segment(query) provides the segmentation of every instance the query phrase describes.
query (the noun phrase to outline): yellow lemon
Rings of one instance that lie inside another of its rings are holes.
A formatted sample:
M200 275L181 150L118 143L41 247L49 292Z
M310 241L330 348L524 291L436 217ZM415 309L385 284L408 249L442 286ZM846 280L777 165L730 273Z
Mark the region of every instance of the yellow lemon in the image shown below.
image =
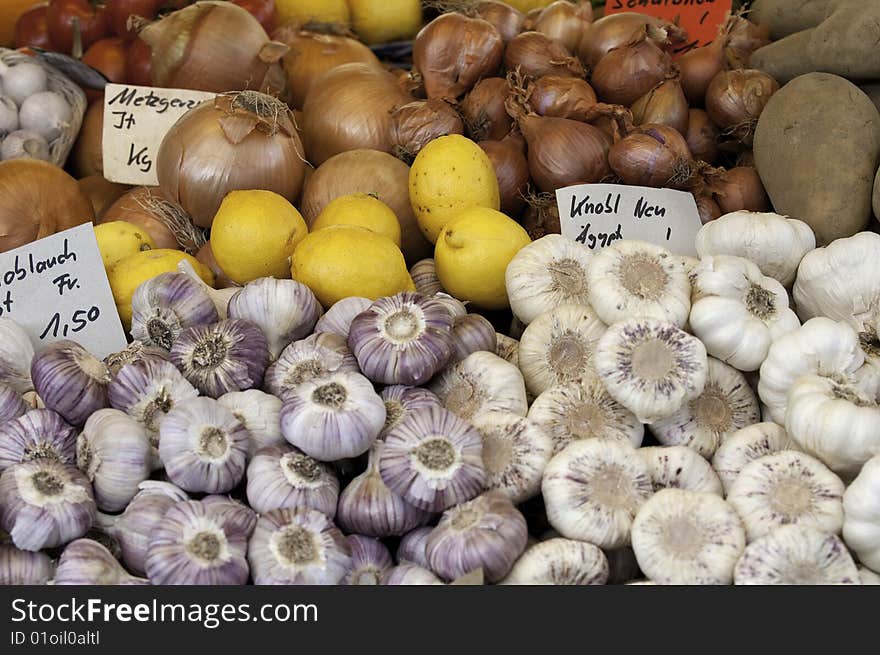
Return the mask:
M203 281L210 286L214 286L214 276L211 270L193 257L182 251L167 249L154 249L133 254L119 260L108 268L107 273L117 310L125 328L129 329L132 315L131 302L133 294L140 284L165 272L178 272L177 264L182 260L187 260Z
M313 231L297 247L293 255L292 278L310 287L325 308L346 297L359 296L374 299L407 290L414 291L415 286L408 272L404 258L398 247L388 238L362 227L339 225Z
M397 216L390 207L375 197L364 193L355 193L338 197L327 204L312 224L312 232L334 225L348 225L362 227L389 238L400 248L401 242L401 229Z
M509 263L519 250L531 242L529 235L519 224L502 213L488 208L473 207L463 211L445 226L436 244L435 251L435 260L438 277L444 289L461 301L470 301L483 308L492 310L503 309L509 306L505 282L505 273Z
M135 253L156 248L156 243L148 233L136 225L123 221L113 221L94 226L94 231L105 269L121 259Z
M375 44L410 39L416 35L422 25L422 17L421 0L349 0L349 3L354 30L361 39L368 44Z
M410 170L409 179L409 194L412 207L422 231L431 242L435 244L443 227L463 210L475 206L498 210L500 206L499 188L494 168L488 156L476 143L461 135L448 135L429 142L417 155Z
M526 13L534 9L543 8L551 4L555 0L505 0L508 5L524 13Z
M340 23L348 25L350 21L350 12L346 0L275 0L276 10L278 18L278 25L282 25L292 20L297 20L303 23L313 21L324 23Z
M213 255L223 272L236 283L243 284L261 277L287 278L290 273L289 259L297 244L306 236L308 229L302 216L290 202L275 192L257 190L231 191L224 199L212 223L210 239Z

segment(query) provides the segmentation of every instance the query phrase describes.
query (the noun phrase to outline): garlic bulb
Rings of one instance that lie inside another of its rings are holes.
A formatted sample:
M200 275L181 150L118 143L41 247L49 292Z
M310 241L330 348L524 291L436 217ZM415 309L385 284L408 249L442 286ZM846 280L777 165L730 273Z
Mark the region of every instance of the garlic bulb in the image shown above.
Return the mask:
M378 470L388 488L416 507L433 512L441 511L474 497L482 490L485 482L485 472L482 459L482 441L478 431L450 411L437 407L413 410L393 429L388 433L379 454Z
M631 446L604 439L590 439L573 442L552 458L545 469L542 485L542 492L549 522L563 537L590 542L602 548L616 548L629 544L632 521L639 508L654 492L648 466Z
M367 452L377 437L385 422L385 406L368 379L357 373L346 372L303 383L289 393L282 407L280 416L282 433L287 441L319 461L332 461L357 456Z
M383 576L381 585L404 585L411 586L434 585L442 585L444 584L433 572L428 569L411 562L403 562L385 572Z
M495 353L497 346L496 332L491 322L479 314L470 313L455 319L452 331L452 352L449 360L450 364L462 360L472 353L483 350Z
M228 317L232 319L244 319L250 321L260 327L267 339L271 361L276 360L287 345L311 334L319 317L322 313L322 307L308 287L294 280L285 280L266 277L249 282L228 301Z
M455 319L466 316L468 312L466 304L462 302L450 295L444 292L437 292L432 298L436 301L442 304L449 310L453 317Z
M220 320L226 319L229 300L238 292L238 287L231 287L218 289L214 289L205 282L196 271L191 262L185 259L178 261L177 268L178 272L188 276L210 297L214 305Z
M679 327L683 327L690 311L691 286L683 262L666 249L646 242L631 240L624 240L615 242L595 254L590 262L588 272L589 302L601 320L608 324L632 318L652 318L670 322Z
M187 494L171 483L149 480L138 485L138 492L125 509L123 513L117 516L110 516L98 513L97 522L99 529L116 539L122 552L122 559L128 569L139 575L145 574L146 560L150 536L154 529L173 505L188 500Z
M160 427L159 455L170 481L189 492L222 493L233 489L241 480L244 474L250 438L245 428L229 411L212 398L198 397L180 403L167 413Z
M722 485L718 475L707 461L694 449L684 446L641 447L636 451L648 466L653 486L655 492L664 488L674 488L697 492L722 495Z
M235 508L227 504L208 504L198 501L182 501L172 506L154 528L150 536L145 566L147 576L153 585L244 585L247 581L249 572L246 557L249 534L238 519Z
M715 255L732 255L747 259L756 264L764 275L775 279L788 288L794 281L801 258L816 247L815 235L809 225L799 220L773 213L752 212L743 210L726 214L703 225L697 234L695 244L699 257Z
M799 446L789 437L784 428L775 423L763 422L748 426L737 431L724 440L716 451L712 459L712 466L717 473L727 494L732 484L743 468L750 462L767 455L786 450L800 450Z
M496 345L495 354L515 366L519 367L519 341L501 333L496 333Z
M87 477L92 484L96 503L99 509L113 512L123 510L137 493L139 484L149 477L151 470L151 457L149 437L144 427L122 411L114 409L103 409L91 414L76 442L76 454L77 466Z
M332 585L339 584L352 566L351 548L343 535L325 514L309 508L298 508L273 510L260 517L248 547L248 560L251 567L254 583L258 585L279 584L317 584Z
M605 585L609 577L609 562L601 549L589 543L561 538L553 538L529 547L516 562L508 574L500 583L504 585Z
M766 358L771 342L801 326L797 316L789 307L788 295L781 283L774 279L763 275L757 265L746 259L727 255L705 256L690 274L694 289L694 299L689 320L693 332L705 345L708 353L742 371L756 371Z
M15 546L24 550L32 551L59 546L85 534L92 525L96 510L91 486L85 476L73 466L63 464L53 459L41 458L18 464L4 470L0 478L0 528L8 532Z
M440 406L440 399L429 390L418 387L410 387L403 385L392 385L384 388L379 394L385 404L386 414L385 422L378 438L383 440L389 431L401 422L409 412L420 408Z
M708 368L706 350L701 341L681 330L673 324L655 319L646 318L627 320L610 326L598 342L594 359L594 367L609 393L615 400L635 414L640 421L647 423L671 416L686 402L701 395L705 385Z
M858 557L861 562L872 569L880 570L880 495L876 492L880 485L880 455L874 455L862 468L859 474L846 490L843 497L845 516L843 527L843 536L847 545Z
M571 382L581 382L596 375L591 364L597 343L607 328L588 305L561 305L537 316L525 329L520 340L518 355L518 362L528 391L535 396L554 386Z
M221 509L226 517L229 524L244 534L246 538L250 538L255 528L258 518L257 512L252 509L243 503L229 496L220 494L205 495L201 500L202 504L208 507Z
M553 453L554 441L536 424L527 418L504 412L489 412L474 419L473 424L482 438L482 457L486 473L486 489L502 492L516 505L539 494L543 472Z
M340 494L337 505L335 519L341 528L347 532L382 538L402 535L425 523L431 514L415 507L387 487L379 472L379 459L384 443L377 441L370 452L366 471L353 479Z
M527 411L526 391L523 377L519 369L492 353L484 351L478 351L445 369L431 381L429 387L440 399L444 407L464 419L468 420L487 411L508 411L524 416Z
M266 372L264 386L267 391L283 399L299 385L314 379L322 378L335 373L350 372L359 373L358 364L348 347L345 337L331 333L316 333L302 340L292 343L284 349L277 361L270 365Z
M58 562L53 582L54 585L144 585L151 584L149 580L134 577L128 573L105 547L98 542L91 539L84 538L73 541L65 547Z
M22 416L27 412L29 408L22 395L7 385L0 383L0 427L4 423Z
M148 346L139 341L134 341L122 350L111 354L105 357L104 361L114 379L121 369L126 365L147 359L157 359L163 361L168 361L169 355L168 351L160 347L154 346Z
M411 562L425 568L430 568L425 554L427 541L434 527L420 527L409 532L400 540L396 554L396 559L398 563Z
M34 348L26 332L13 320L6 317L0 317L0 383L7 385L16 391L23 394L34 388L31 379L31 365L34 355Z
M63 340L48 345L39 354L34 357L31 366L31 376L35 390L48 408L58 412L69 424L81 426L92 413L108 405L107 388L110 381L110 374L105 364L93 356L79 344L68 340Z
M63 464L74 464L76 460L76 430L64 421L60 415L49 409L33 409L21 416L0 425L0 471L19 463L41 458L53 459Z
M528 324L540 314L564 304L586 305L588 301L588 268L593 255L592 251L582 244L558 234L548 234L521 249L508 264L505 275L506 287L512 312L523 324Z
M257 451L247 468L247 496L249 505L259 513L265 513L274 509L300 507L309 507L322 512L331 518L335 515L339 491L339 482L330 467L285 444L281 446L270 446Z
M363 373L373 382L389 384L421 385L431 379L448 361L452 348L453 317L443 304L433 299L414 292L402 292L392 296L380 298L352 320L347 341Z
M863 566L859 566L858 569L859 577L862 585L880 585L880 575L870 570Z
M42 552L33 552L22 550L10 544L0 544L0 585L6 586L17 585L44 585L53 577L55 567L50 557Z
M352 296L338 301L331 306L317 322L314 329L316 334L329 333L348 339L351 324L355 317L372 305L373 301L367 298Z
M380 585L382 576L394 566L390 553L385 545L377 539L354 534L346 537L351 550L351 556L352 564L342 581L346 585Z
M132 337L149 346L158 346L169 352L180 332L191 326L213 324L220 320L218 313L212 300L199 284L189 276L178 272L166 272L146 281L137 287L132 297L131 306L132 310L131 331Z
M760 413L757 399L743 374L717 359L709 356L705 383L702 393L684 404L670 416L651 423L651 431L661 444L671 446L680 445L690 447L704 457L710 458L725 439L735 431L760 421Z
M426 545L426 556L432 570L446 580L453 580L481 567L487 581L496 582L504 578L527 545L527 527L525 519L506 495L497 491L488 491L474 499L445 511L439 522L428 538Z
M247 431L250 438L248 449L249 457L253 455L258 449L273 446L278 446L285 443L280 426L280 414L282 402L279 398L256 389L251 389L246 391L226 393L218 399L218 403L230 411L235 418L242 424Z
M418 292L426 296L432 296L438 292L442 292L443 289L436 272L436 264L434 258L427 258L418 261L410 267L409 272L412 279Z
M594 378L582 383L572 383L551 387L536 398L529 409L528 418L552 439L554 455L575 440L600 438L612 440L638 447L642 444L645 428L635 415L612 398L600 380Z
M215 398L232 391L240 391L260 386L268 363L269 355L267 341L259 327L249 321L238 319L228 319L211 325L190 327L180 333L171 350L171 359L184 375L201 393Z

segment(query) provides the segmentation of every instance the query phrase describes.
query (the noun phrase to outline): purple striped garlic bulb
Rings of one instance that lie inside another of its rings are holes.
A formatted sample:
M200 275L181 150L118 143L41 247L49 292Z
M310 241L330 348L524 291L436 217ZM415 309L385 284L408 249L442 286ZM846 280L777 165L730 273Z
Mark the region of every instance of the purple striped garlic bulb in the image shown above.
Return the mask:
M21 394L8 385L0 383L0 426L6 422L17 418L25 414L29 408Z
M320 511L332 519L335 515L339 493L339 482L331 467L316 460L295 448L286 444L259 449L256 453L247 468L247 499L251 507L258 512L265 513L274 509L301 507L309 507Z
M92 413L109 405L107 390L111 378L109 370L105 364L92 355L78 343L66 339L48 345L34 357L31 366L31 376L35 390L47 408L57 411L68 423L81 427Z
M286 347L278 359L266 371L264 386L267 391L283 400L301 384L336 373L347 372L359 373L357 362L351 353L344 337L329 333L316 333L304 339L292 343Z
M76 430L57 413L47 409L33 409L15 419L0 425L0 471L19 463L41 458L54 459L63 464L76 464Z
M374 585L379 585L384 574L395 565L388 549L382 542L375 538L353 534L346 537L350 547L352 563L351 568L346 574L343 580L344 584L357 586Z
M380 392L380 396L385 403L386 413L385 423L378 439L384 439L388 432L395 427L412 411L423 408L441 406L439 398L427 389L402 385L393 385L385 388Z
M149 346L157 346L169 352L176 339L183 330L191 326L212 324L218 322L220 318L211 297L205 292L202 286L189 276L179 272L167 272L143 282L134 292L131 305L132 309L131 334L133 338Z

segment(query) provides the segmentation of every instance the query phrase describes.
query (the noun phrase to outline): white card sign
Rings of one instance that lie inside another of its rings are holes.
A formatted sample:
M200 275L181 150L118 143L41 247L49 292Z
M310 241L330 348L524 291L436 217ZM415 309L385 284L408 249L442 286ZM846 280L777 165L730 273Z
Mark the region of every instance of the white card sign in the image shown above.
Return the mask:
M702 224L693 194L676 190L609 184L587 184L565 187L556 191L562 235L587 245L591 249L601 249L620 239L640 240L663 246L675 254L696 256L695 237Z
M130 85L107 84L104 94L103 152L104 177L113 182L134 185L153 186L158 184L156 169L156 157L163 138L182 115L202 102L213 99L218 94L199 91L146 87Z
M11 318L28 333L37 351L47 344L66 339L75 341L100 358L125 348L127 343L99 251L92 223L87 223L0 254L0 316Z

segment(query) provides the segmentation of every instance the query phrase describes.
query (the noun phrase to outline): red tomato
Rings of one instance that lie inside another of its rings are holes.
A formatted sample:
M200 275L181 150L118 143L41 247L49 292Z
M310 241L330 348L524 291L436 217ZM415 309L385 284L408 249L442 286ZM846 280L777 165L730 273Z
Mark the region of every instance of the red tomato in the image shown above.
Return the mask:
M140 38L136 37L130 44L128 54L126 68L126 83L141 86L152 86L151 69L151 60L152 52L150 46Z
M133 15L152 20L156 17L163 3L163 0L107 0L107 14L112 33L118 36L132 39L136 33L129 31L127 26L129 17Z
M54 50L48 30L47 5L43 4L34 7L23 13L16 22L15 31L15 48L30 46L41 48L45 50Z
M233 4L239 5L254 15L265 29L267 33L271 33L275 28L277 24L277 15L276 11L275 0L232 0Z
M74 42L74 24L77 20L82 38L82 46L84 50L100 39L108 36L109 28L106 13L103 7L94 6L87 0L50 0L47 11L47 15L49 34L58 51L67 54L71 54Z

